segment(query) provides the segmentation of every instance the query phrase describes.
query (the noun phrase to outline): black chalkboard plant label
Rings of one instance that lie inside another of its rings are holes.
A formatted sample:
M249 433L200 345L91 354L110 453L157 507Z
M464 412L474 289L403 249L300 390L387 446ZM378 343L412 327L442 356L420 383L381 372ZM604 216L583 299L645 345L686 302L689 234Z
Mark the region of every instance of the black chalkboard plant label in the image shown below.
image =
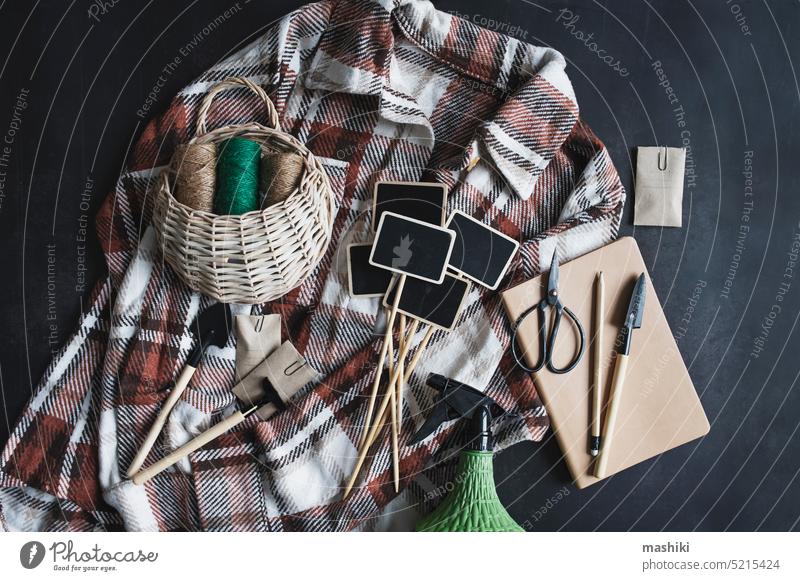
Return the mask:
M373 266L369 261L372 245L371 243L355 243L347 246L348 276L348 283L349 291L352 296L367 297L377 297L384 296L391 282L392 272Z
M445 219L446 195L446 188L444 184L432 182L413 182L379 181L374 185L372 229L376 231L376 225L380 223L383 213L388 212L408 217L438 226L443 226Z
M445 279L440 285L417 279L410 278L406 280L398 303L397 312L439 329L449 331L454 327L462 310L471 285L468 281L451 274L446 274ZM396 284L387 293L383 303L389 306L393 304Z
M450 269L492 290L496 290L505 275L519 247L517 241L459 210L451 214L446 227L455 233L456 239L449 261Z
M385 211L381 217L369 261L372 265L397 273L439 284L444 280L446 268L454 245L455 233L451 230L408 217Z

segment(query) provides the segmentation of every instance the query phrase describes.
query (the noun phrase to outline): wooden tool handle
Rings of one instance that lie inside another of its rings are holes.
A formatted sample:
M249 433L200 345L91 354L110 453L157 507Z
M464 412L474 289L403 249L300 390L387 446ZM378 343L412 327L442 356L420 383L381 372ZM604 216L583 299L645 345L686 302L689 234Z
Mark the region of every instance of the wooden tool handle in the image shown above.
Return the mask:
M605 478L609 455L613 448L616 421L623 392L623 388L629 356L622 354L617 354L610 396L610 402L608 412L606 417L603 438L603 447L595 465L595 476L599 478Z
M152 425L142 446L128 468L127 475L131 478L142 466L165 424L171 410L180 398L197 368L187 364L182 371L156 419Z
M144 483L190 454L234 427L242 422L247 417L240 410L213 426L157 462L145 469L135 474L132 479L135 484L139 485Z

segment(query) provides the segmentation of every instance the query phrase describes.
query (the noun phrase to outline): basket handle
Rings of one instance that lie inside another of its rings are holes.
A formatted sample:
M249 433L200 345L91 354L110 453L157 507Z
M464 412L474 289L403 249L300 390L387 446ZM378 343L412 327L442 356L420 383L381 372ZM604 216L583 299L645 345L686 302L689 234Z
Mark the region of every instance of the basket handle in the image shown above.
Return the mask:
M255 93L264 103L270 128L277 129L279 124L278 114L274 105L262 87L245 78L237 77L228 77L214 86L205 96L200 106L198 113L196 132L196 136L200 136L207 133L206 118L216 95L226 90L245 87Z

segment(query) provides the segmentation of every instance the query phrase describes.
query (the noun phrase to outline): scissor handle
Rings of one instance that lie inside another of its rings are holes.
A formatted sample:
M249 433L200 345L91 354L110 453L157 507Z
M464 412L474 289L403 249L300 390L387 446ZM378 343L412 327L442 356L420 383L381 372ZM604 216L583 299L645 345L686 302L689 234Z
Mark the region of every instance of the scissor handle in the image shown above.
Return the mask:
M518 366L528 373L538 372L544 367L547 362L547 354L546 321L545 311L547 307L547 300L545 299L539 303L525 310L517 319L512 330L511 346L512 354ZM527 366L523 358L519 353L517 347L517 341L518 331L525 319L536 311L539 313L539 357L536 364L532 367Z
M585 334L581 323L572 311L568 308L559 303L555 307L556 311L554 323L547 341L546 353L545 357L547 366L550 371L556 374L562 374L570 372L578 363L582 358L585 348ZM562 316L562 311L568 315L578 330L580 343L578 352L574 359L567 365L563 368L559 368L554 365L552 360L552 356L554 352L556 338L559 329Z

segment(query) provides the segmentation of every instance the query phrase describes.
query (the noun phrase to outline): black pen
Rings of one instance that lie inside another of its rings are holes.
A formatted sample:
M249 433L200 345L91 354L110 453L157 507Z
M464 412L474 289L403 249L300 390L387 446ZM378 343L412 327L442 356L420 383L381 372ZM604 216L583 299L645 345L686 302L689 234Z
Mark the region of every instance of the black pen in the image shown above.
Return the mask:
M595 325L594 348L594 369L593 402L590 443L590 453L593 457L598 455L601 447L601 421L603 393L601 379L603 358L602 337L604 322L604 283L602 271L597 274L595 285Z

